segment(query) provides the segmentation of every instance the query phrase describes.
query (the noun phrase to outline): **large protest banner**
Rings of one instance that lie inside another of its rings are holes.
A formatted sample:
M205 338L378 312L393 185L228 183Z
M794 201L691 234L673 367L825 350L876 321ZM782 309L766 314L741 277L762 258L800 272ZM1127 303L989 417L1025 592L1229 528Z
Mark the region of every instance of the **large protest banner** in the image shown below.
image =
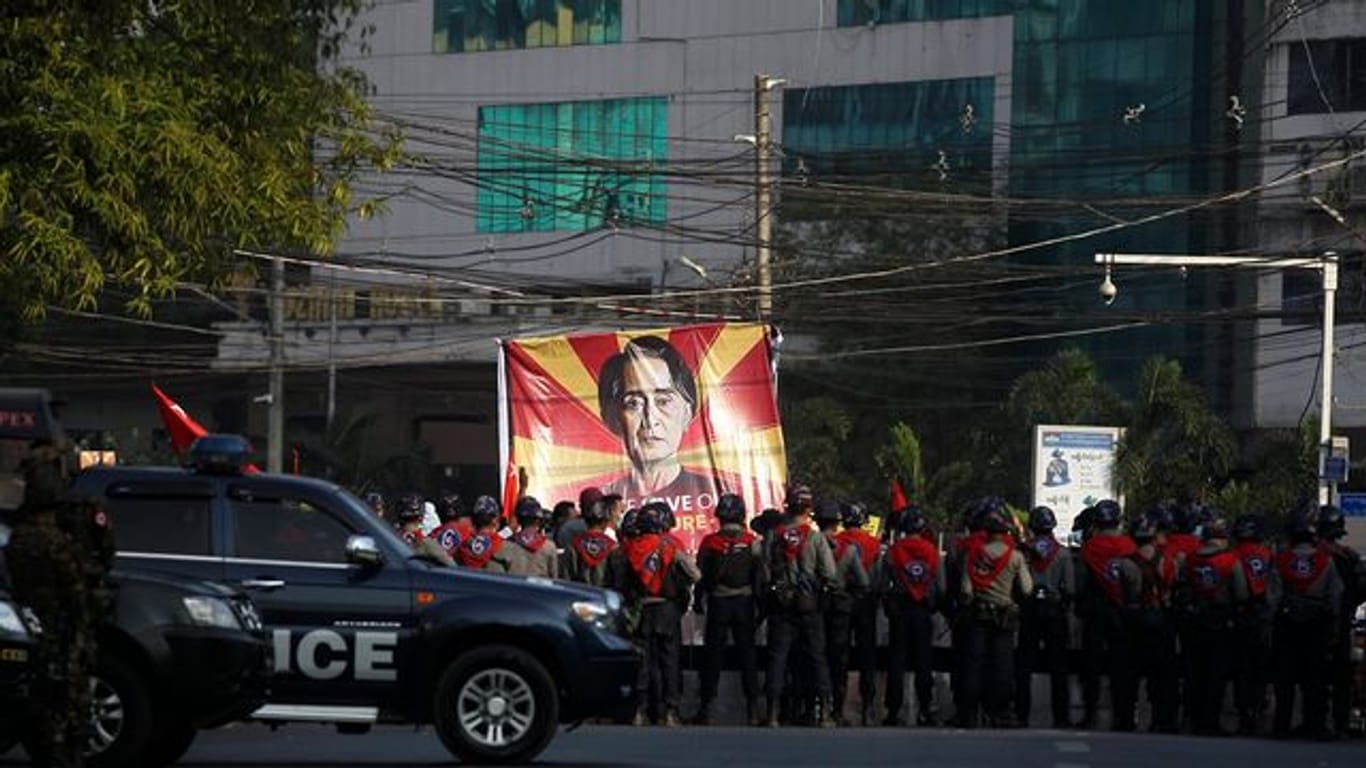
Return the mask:
M582 488L593 486L621 495L630 509L658 499L668 504L678 520L677 534L693 551L704 534L717 526L713 515L718 495L727 492L741 494L750 514L781 504L785 479L785 455L774 386L773 351L775 336L769 327L756 324L710 324L684 327L509 340L501 343L502 406L509 465L525 473L525 492L549 506L561 500L577 499Z

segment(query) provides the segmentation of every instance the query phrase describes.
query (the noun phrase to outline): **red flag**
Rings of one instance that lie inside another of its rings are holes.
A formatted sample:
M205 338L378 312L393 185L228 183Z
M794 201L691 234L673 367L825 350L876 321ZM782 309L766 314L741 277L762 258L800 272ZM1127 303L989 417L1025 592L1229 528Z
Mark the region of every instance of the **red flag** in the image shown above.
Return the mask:
M903 509L909 506L909 502L899 480L894 478L891 482L890 490L891 500L891 511L897 511Z
M153 384L151 390L157 401L159 411L169 436L173 450L177 453L184 453L197 438L207 434L207 430L186 413L184 409Z
M503 512L506 519L511 520L515 506L520 496L520 482L519 473L515 464L509 462L506 468L503 493Z

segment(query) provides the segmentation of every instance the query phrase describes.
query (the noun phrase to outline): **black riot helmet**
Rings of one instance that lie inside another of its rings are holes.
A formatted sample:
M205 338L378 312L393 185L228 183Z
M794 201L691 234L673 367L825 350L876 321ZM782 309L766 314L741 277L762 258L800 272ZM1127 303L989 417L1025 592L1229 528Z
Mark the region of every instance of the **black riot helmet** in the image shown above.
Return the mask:
M856 502L850 502L843 505L841 509L841 517L843 526L847 529L851 530L863 528L867 524L869 515L866 508L862 503Z
M525 496L518 500L514 510L514 516L518 523L523 526L539 524L543 521L545 514L543 507L537 499L531 496Z
M1156 538L1160 529L1159 519L1151 514L1144 514L1132 520L1130 524L1130 536L1135 542L1144 543Z
M621 537L625 539L634 538L642 535L642 530L641 519L642 515L639 509L633 508L627 510L623 515L618 528Z
M585 524L590 525L601 523L608 521L610 513L609 507L607 503L604 499L599 498L592 501L584 508L581 511L581 516Z
M670 524L672 517L672 512L667 503L659 501L647 503L642 507L638 517L637 526L641 535L662 534L670 530Z
M745 502L739 495L731 493L724 493L719 497L715 511L716 518L723 524L742 524L746 515Z
M1241 541L1262 541L1265 536L1266 521L1263 516L1255 514L1249 514L1238 517L1234 525L1233 532L1235 538Z
M1285 531L1288 538L1292 544L1311 543L1315 542L1318 532L1316 517L1307 510L1297 510L1292 512L1286 523Z
M1316 523L1318 535L1324 539L1335 540L1344 536L1346 532L1344 516L1338 507L1331 505L1324 505L1319 508Z
M1052 532L1056 528L1057 524L1056 516L1053 510L1046 506L1037 506L1030 511L1028 521L1028 528L1033 532L1037 534L1047 534Z
M411 492L403 495L398 502L396 513L397 520L401 522L409 522L422 519L424 499L420 493Z
M900 510L897 514L899 519L898 530L901 534L908 536L921 535L927 530L928 524L927 519L919 507L911 506Z
M1110 529L1119 527L1122 517L1121 509L1118 503L1111 499L1104 499L1095 504L1092 522L1097 529Z
M500 504L491 496L483 495L476 499L471 512L471 519L473 524L480 528L493 524L501 514Z
M988 510L982 520L982 527L986 532L994 534L1000 534L1009 533L1011 529L1010 524L1007 518L1007 513L1003 510Z
M819 501L816 506L814 516L815 521L821 525L829 525L839 523L842 517L840 504L836 500L827 498Z
M446 492L439 498L437 505L437 513L443 523L469 516L468 512L460 496L452 492Z

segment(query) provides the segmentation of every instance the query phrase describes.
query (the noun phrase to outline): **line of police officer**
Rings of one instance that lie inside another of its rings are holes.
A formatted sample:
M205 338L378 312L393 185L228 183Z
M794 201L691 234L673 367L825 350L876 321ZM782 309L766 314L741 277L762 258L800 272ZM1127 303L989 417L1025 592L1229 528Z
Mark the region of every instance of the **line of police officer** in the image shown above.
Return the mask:
M1055 538L1056 518L1047 506L1031 510L1026 531L1018 531L1001 498L988 497L969 507L962 536L942 555L923 514L913 507L892 513L883 542L864 531L868 513L859 505L816 500L801 485L792 491L786 515L768 509L748 526L742 499L723 493L716 509L720 529L703 538L695 561L672 535L673 514L660 502L620 515L620 498L588 494L581 500L583 529L570 536L559 557L543 531L548 517L536 500L525 496L514 509L518 533L502 528L498 502L482 496L467 516L453 497L442 498L440 528L424 536L416 526L421 500L399 502L399 528L417 549L429 540L458 565L580 581L616 589L627 597L629 626L645 653L641 684L646 703L636 721L679 725L681 621L689 607L706 617L697 723L711 722L724 654L733 645L750 721L776 726L785 720L831 726L843 721L847 672L857 669L862 725L875 724L877 610L886 612L889 631L884 725L904 725L904 675L912 672L917 726L939 723L932 678L934 613L948 619L956 649L953 680L956 727L1013 727L1029 723L1032 672L1047 672L1053 727L1070 727L1069 650L1073 615L1081 622L1082 729L1096 727L1103 677L1108 677L1113 729L1133 731L1140 680L1146 683L1153 731L1217 734L1228 680L1233 680L1241 733L1259 732L1268 684L1275 683L1274 735L1289 735L1296 690L1302 698L1301 735L1314 737L1345 732L1350 701L1350 621L1366 587L1357 554L1339 543L1346 529L1340 512L1332 507L1290 515L1285 546L1273 553L1261 517L1244 516L1231 527L1208 507L1163 505L1131 520L1125 534L1119 504L1104 500L1081 514L1082 547L1072 551ZM768 624L767 712L761 712L755 634ZM1326 723L1330 688L1334 725Z

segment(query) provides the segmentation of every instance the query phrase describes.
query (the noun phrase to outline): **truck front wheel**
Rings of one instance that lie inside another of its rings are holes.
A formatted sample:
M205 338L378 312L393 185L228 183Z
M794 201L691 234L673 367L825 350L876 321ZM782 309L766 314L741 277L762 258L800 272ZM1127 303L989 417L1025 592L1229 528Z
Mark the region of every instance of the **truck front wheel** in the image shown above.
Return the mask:
M557 731L559 702L555 684L545 666L527 652L513 646L495 645L473 649L461 655L442 674L437 684L433 711L436 729L445 747L464 763L528 763L543 751Z

